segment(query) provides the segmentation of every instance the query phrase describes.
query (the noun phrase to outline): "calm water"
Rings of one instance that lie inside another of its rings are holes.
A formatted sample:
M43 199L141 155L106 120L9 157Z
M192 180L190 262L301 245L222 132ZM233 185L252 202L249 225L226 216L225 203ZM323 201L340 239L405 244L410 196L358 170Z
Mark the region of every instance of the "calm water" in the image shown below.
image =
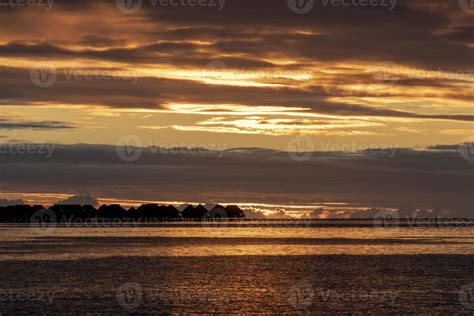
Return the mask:
M206 224L163 224L116 226L101 227L97 225L70 227L64 226L40 227L25 225L0 225L0 269L2 269L0 295L0 313L35 312L121 313L142 312L173 314L190 313L262 313L317 314L331 312L377 312L472 313L474 310L474 267L474 227L389 228L355 227L361 223L319 226L293 223L252 223ZM32 295L33 300L3 299L8 291Z
M72 227L68 225L52 226L44 228L26 225L0 225L0 260L28 259L28 260L92 258L118 256L231 256L254 255L279 256L328 255L346 254L357 255L428 254L474 254L474 227L389 228L353 227L349 225L337 227L313 227L296 223L252 223L183 224L162 224L115 226L109 225L104 227L98 224Z

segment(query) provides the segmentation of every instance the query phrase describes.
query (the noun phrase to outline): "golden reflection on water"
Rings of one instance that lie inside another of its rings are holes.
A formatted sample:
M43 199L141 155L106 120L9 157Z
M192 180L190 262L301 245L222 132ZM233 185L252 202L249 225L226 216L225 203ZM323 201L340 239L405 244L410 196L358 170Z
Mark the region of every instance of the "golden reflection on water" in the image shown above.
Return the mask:
M244 226L234 227L225 226L221 227L182 227L182 225L158 225L151 227L55 227L43 230L26 225L0 225L0 260L42 260L47 259L56 260L121 256L169 257L236 256L303 256L343 254L348 255L438 254L474 254L474 227L432 228L392 228L352 227L295 227L290 225L286 227L248 227Z

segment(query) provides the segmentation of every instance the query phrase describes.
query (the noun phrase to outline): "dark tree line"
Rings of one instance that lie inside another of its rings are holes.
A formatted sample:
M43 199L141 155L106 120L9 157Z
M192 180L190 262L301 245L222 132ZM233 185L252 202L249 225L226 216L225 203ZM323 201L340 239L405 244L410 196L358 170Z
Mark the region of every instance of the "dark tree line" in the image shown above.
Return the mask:
M41 217L48 215L51 221L62 222L68 222L76 220L103 219L115 220L119 219L124 220L160 220L183 219L194 219L198 220L209 219L244 218L245 214L238 206L234 205L223 206L217 205L210 210L201 205L196 207L189 205L181 212L175 207L171 205L166 206L155 204L144 204L137 208L133 207L127 210L121 206L116 204L110 205L102 205L97 209L91 205L55 205L48 208L47 209L40 205L18 205L14 206L0 207L0 222L9 223L24 223L31 222L37 216Z

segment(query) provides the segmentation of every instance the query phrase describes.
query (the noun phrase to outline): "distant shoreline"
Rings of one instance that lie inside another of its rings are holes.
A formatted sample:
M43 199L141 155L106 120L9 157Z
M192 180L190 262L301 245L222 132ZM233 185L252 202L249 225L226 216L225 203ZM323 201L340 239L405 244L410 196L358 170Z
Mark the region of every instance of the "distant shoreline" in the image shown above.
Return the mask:
M331 227L372 227L391 228L414 227L474 227L474 219L466 218L446 218L438 216L426 217L396 217L385 213L380 216L355 218L247 218L243 210L238 205L231 205L223 206L218 204L211 208L207 208L200 204L197 206L189 205L180 210L172 205L144 204L136 208L132 207L127 210L118 204L104 205L97 208L91 205L56 205L46 208L41 205L21 205L0 207L0 223L7 224L34 224L39 226L56 225L65 225L77 227L91 225L144 225L148 224L153 225L161 223L171 223L175 226L181 224L188 227L194 223L224 226L272 226Z
M262 227L279 227L324 228L336 228L340 227L353 228L366 228L383 229L388 231L393 230L409 228L469 228L474 227L474 220L470 219L442 219L434 221L429 219L417 219L413 222L405 221L393 222L389 225L374 223L373 219L232 219L228 218L224 219L186 219L180 218L151 220L147 219L122 219L118 218L112 219L89 218L82 220L74 219L70 220L53 222L51 221L30 221L16 222L0 221L0 227L50 227L63 228L112 227L138 227L142 228L153 227L206 227L213 228Z

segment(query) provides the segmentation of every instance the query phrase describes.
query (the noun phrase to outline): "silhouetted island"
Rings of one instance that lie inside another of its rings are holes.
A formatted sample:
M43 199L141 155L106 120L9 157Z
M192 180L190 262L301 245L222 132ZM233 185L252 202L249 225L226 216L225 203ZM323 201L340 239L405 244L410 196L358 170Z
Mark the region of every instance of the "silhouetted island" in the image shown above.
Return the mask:
M201 204L197 206L189 205L180 212L177 208L172 205L144 204L137 208L132 207L127 210L120 205L116 204L106 205L104 204L97 209L91 205L54 205L48 208L38 205L20 205L0 207L0 222L7 223L26 223L41 220L46 220L56 222L70 222L76 220L104 219L113 220L143 220L152 221L175 220L209 220L245 218L245 213L236 205L229 205L225 207L219 204L208 210Z

